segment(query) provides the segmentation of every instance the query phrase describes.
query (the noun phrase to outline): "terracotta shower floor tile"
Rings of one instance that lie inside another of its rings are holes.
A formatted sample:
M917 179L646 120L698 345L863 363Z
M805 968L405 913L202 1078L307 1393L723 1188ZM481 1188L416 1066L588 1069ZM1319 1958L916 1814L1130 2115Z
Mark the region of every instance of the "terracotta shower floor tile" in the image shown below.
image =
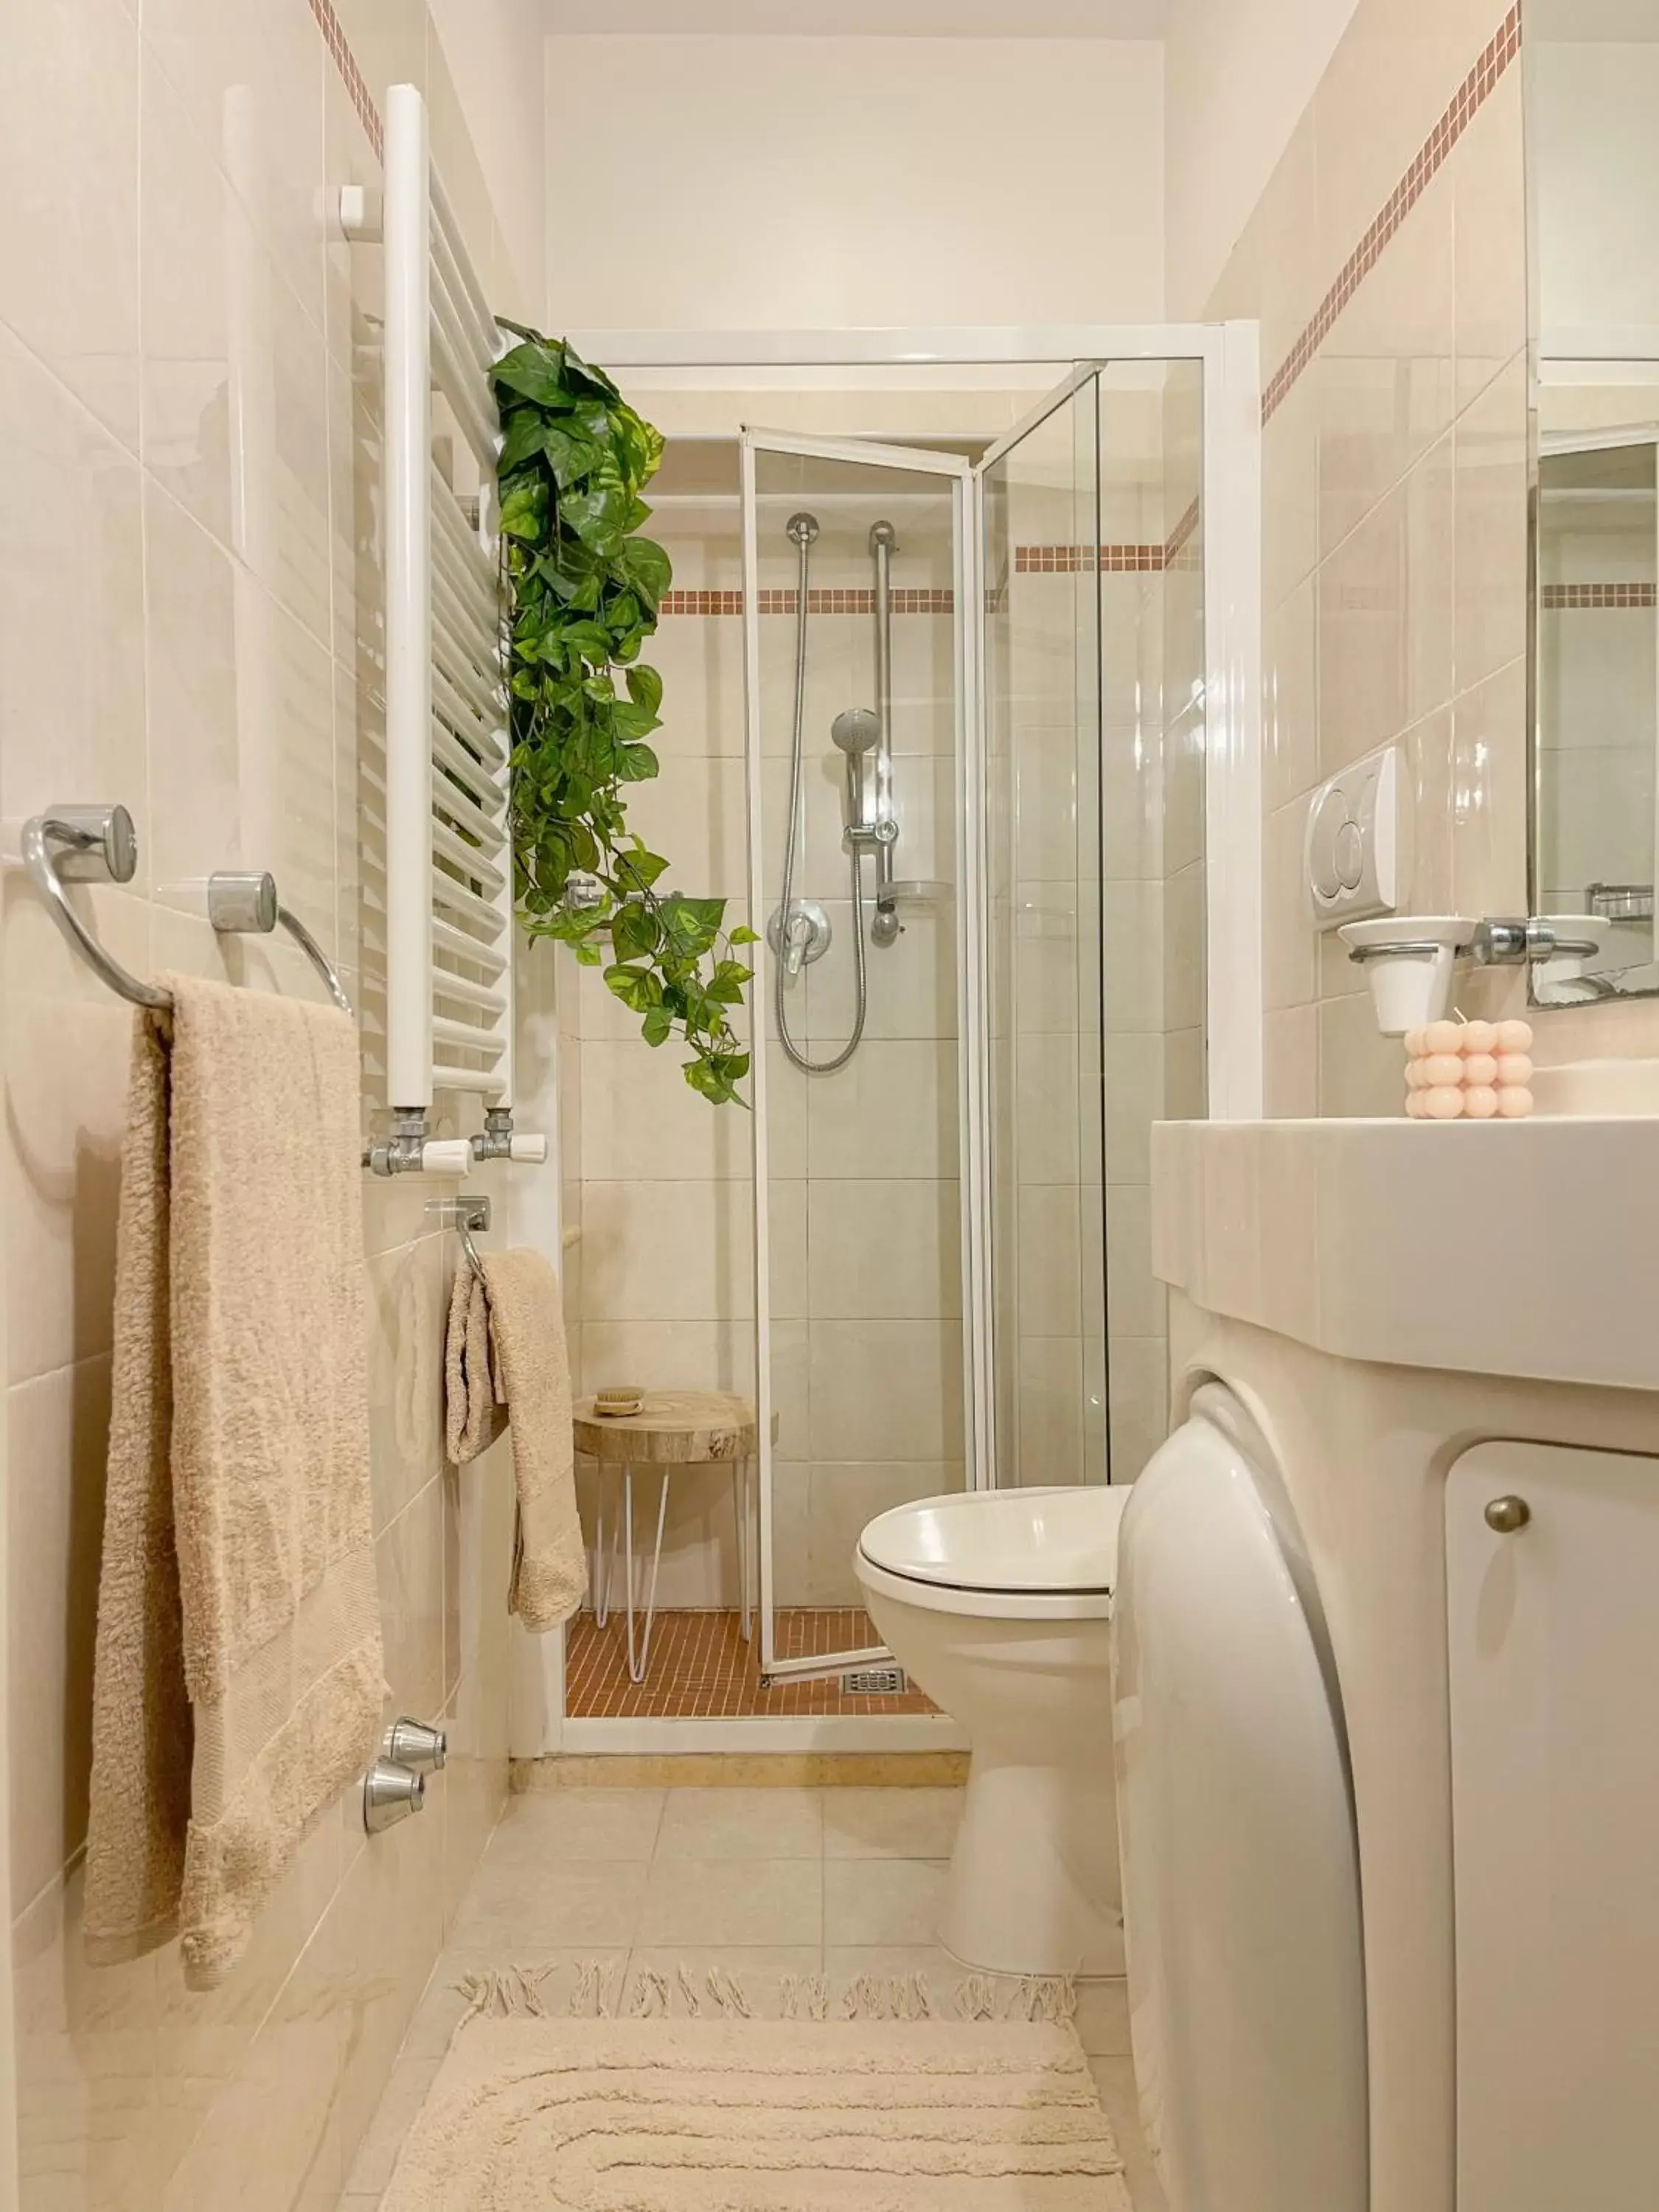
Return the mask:
M661 1611L656 1617L647 1680L635 1686L627 1674L625 1620L614 1613L602 1629L585 1610L566 1631L567 1716L582 1719L647 1717L694 1718L931 1713L936 1708L917 1690L901 1696L844 1696L838 1680L785 1682L767 1689L760 1680L758 1624L752 1644L743 1641L737 1611ZM783 1610L778 1616L779 1656L799 1657L867 1647L878 1641L868 1618L860 1608Z

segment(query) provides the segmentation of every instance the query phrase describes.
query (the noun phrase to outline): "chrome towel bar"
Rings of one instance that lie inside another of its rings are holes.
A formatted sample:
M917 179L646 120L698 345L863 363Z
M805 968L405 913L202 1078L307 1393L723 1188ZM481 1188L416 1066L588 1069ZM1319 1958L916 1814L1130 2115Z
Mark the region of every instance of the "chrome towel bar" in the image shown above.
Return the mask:
M160 1010L172 1006L167 990L132 975L111 956L76 913L64 889L65 879L128 883L136 872L138 846L131 815L123 805L56 805L24 824L21 849L24 865L65 939L110 988L131 1003ZM208 915L220 934L269 933L280 924L295 941L342 1012L351 1018L354 1010L331 963L305 923L281 903L274 879L267 872L216 872L208 881Z

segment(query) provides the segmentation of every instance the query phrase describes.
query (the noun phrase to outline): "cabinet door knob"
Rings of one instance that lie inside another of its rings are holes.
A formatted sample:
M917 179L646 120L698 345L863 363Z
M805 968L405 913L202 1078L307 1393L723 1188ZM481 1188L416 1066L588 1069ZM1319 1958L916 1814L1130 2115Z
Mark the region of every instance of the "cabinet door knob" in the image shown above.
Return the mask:
M1485 1508L1484 1516L1486 1523L1494 1532L1504 1534L1515 1533L1525 1527L1530 1520L1530 1510L1524 1498L1513 1495L1504 1495L1490 1501Z

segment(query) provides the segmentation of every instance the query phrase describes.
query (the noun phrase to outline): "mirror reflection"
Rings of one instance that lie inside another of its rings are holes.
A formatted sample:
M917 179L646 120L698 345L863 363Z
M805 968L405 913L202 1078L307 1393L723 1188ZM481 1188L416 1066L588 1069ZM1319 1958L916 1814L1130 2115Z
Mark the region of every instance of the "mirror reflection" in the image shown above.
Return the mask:
M1533 979L1540 1004L1581 1003L1659 991L1654 930L1659 733L1659 13L1648 0L1540 0L1528 21L1528 129L1534 324L1537 457L1534 539L1532 911L1572 920L1571 938L1595 949L1583 957L1552 962Z

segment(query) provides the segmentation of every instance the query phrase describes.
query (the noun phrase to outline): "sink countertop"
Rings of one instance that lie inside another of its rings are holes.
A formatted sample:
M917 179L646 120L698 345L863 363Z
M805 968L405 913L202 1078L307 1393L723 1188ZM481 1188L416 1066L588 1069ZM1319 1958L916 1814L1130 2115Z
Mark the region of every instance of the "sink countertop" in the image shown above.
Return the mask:
M1659 1390L1659 1115L1431 1124L1396 1119L1156 1123L1152 1153L1153 1272L1198 1307L1259 1325L1337 1357L1561 1382Z

